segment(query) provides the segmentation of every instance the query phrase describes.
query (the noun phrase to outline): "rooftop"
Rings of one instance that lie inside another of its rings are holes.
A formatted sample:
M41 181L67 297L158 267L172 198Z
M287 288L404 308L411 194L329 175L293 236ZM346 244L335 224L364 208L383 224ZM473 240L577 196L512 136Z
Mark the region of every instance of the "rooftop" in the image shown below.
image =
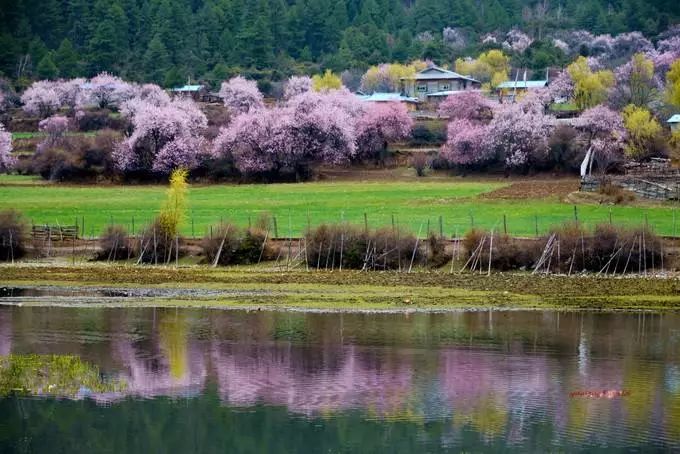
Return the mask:
M448 70L435 66L431 66L417 73L413 76L407 77L402 78L402 80L448 80L459 79L468 80L474 82L479 82L476 80L468 76L462 75L456 72Z
M539 80L535 81L506 81L501 83L496 87L499 89L512 89L517 88L521 89L542 88L546 87L548 84L548 80Z
M405 96L399 93L386 93L378 92L370 95L358 95L359 99L363 101L370 102L411 102L416 103L420 101L416 98Z
M480 92L480 90L449 90L447 91L442 91L430 93L427 94L428 97L447 97L451 95L455 95L459 94L473 91L476 92Z
M680 123L680 114L675 114L666 121L669 123Z
M173 88L172 91L177 92L195 92L200 91L203 87L203 85L187 85L177 88Z

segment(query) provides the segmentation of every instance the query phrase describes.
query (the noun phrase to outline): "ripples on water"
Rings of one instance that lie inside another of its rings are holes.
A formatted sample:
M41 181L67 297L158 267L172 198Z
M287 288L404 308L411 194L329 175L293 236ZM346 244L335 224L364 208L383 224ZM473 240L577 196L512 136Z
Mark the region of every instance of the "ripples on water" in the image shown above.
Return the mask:
M0 447L33 451L61 451L159 452L214 451L303 452L374 451L392 452L481 451L502 449L542 452L601 449L680 449L680 315L531 312L464 312L444 314L318 314L201 310L99 309L0 307L0 398ZM626 391L625 396L584 397L575 392ZM58 359L77 358L64 366Z

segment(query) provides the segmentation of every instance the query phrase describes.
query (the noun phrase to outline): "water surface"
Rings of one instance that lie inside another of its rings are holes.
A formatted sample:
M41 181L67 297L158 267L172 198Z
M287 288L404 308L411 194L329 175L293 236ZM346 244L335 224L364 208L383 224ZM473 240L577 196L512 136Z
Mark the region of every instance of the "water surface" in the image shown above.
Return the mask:
M165 309L64 308L0 306L0 452L455 452L506 451L527 452L680 449L680 314L568 313L530 311L429 314L336 314Z

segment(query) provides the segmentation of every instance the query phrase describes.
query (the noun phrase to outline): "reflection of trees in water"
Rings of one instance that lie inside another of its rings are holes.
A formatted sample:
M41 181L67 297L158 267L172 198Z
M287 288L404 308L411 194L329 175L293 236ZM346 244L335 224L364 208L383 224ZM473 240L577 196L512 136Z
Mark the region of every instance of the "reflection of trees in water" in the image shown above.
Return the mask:
M9 355L12 350L12 313L8 310L2 310L0 313L0 356L4 356Z
M680 320L671 316L663 323L650 323L642 330L647 339L629 334L639 331L635 317L617 314L593 315L542 313L413 314L396 316L221 312L168 310L129 312L114 310L63 320L45 311L11 313L0 308L0 344L13 348L37 345L43 350L76 351L86 360L100 364L106 374L120 378L128 385L124 392L112 393L104 390L95 396L101 400L121 400L126 396L156 397L199 394L214 383L224 405L252 407L261 403L306 415L333 415L355 409L379 419L427 421L450 418L457 433L471 428L488 440L503 437L509 443L522 439L532 421L549 419L556 437L605 440L624 422L644 434L659 423L677 440L680 430L673 430L680 421L680 375L669 374L672 363L657 362L661 352L669 356L677 350L669 339L670 330L680 327ZM628 388L632 396L612 401L568 397L571 391ZM56 347L38 343L45 335L72 331L77 334L72 346L60 338ZM81 326L94 323L103 331L94 337ZM21 338L24 330L31 341Z

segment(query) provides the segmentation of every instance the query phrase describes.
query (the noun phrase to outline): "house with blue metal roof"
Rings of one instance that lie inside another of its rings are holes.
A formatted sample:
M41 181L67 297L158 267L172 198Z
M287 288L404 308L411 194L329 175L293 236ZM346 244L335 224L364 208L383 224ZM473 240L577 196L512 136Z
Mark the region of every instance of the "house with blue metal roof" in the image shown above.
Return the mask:
M515 89L525 91L532 89L546 88L548 85L548 80L525 81L521 81L507 81L500 83L497 87L498 90L513 90Z
M411 97L403 95L399 93L391 93L377 92L370 95L357 95L359 99L365 102L378 103L397 102L405 104L409 110L415 110L416 106L420 102L418 98Z
M680 114L675 114L667 120L668 125L669 124L671 131L676 132L676 131L680 131Z
M430 66L412 76L401 78L402 92L409 97L417 98L421 101L427 101L429 95L436 93L447 92L453 92L481 88L481 83L470 76L462 75L456 72L448 70L435 66Z

